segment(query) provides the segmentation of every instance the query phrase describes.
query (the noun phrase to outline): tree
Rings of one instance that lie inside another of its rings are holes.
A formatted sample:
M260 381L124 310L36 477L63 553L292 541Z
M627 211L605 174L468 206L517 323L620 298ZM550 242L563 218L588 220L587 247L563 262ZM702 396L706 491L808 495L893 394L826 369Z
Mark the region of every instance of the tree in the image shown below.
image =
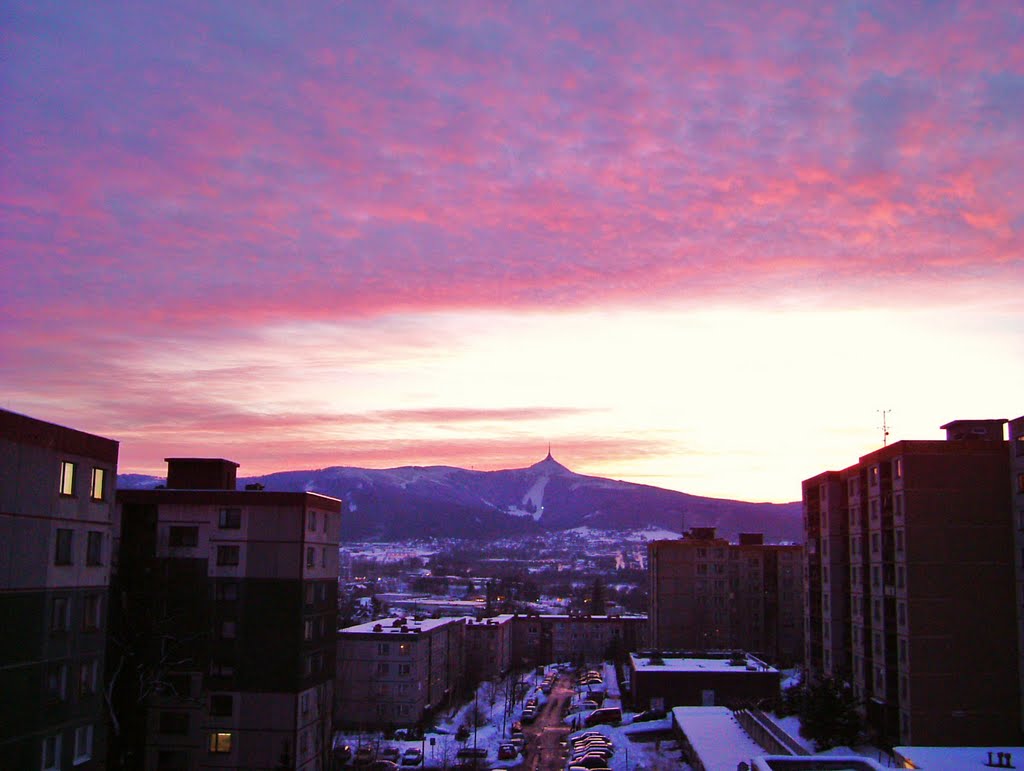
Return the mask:
M847 685L830 678L806 687L796 686L802 689L798 696L787 691L786 700L797 707L801 723L801 735L813 741L819 751L840 745L849 746L855 745L863 735L864 726L852 689Z

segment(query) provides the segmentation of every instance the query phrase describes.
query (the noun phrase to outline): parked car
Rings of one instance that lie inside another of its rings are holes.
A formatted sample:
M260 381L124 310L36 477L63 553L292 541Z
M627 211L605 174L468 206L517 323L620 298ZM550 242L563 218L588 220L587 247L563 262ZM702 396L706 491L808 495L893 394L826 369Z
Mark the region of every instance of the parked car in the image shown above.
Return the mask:
M396 747L387 746L382 748L378 751L378 759L396 762L399 760L400 754L399 749Z
M406 766L415 766L420 764L423 759L422 751L418 748L407 748L403 754L401 762L401 765Z
M593 711L586 717L584 722L587 727L600 724L619 724L622 720L622 715L620 707L603 707Z
M466 747L458 750L456 754L456 759L460 760L473 759L485 759L488 754L488 750L483 747Z
M667 715L666 710L656 709L651 709L636 714L633 719L634 723L664 719Z
M573 749L592 747L612 747L614 746L611 740L603 738L593 737L573 742L571 745Z
M368 745L357 747L353 761L354 765L360 765L364 766L369 764L373 759L373 751L372 747Z
M599 754L607 758L611 757L615 754L614 750L611 746L585 745L572 750L570 757L574 759L582 757L588 754Z
M498 759L502 760L515 759L518 755L517 747L510 743L505 744L501 744L498 749Z
M584 767L590 771L594 771L599 768L608 768L607 758L598 754L588 754L572 761L570 765Z

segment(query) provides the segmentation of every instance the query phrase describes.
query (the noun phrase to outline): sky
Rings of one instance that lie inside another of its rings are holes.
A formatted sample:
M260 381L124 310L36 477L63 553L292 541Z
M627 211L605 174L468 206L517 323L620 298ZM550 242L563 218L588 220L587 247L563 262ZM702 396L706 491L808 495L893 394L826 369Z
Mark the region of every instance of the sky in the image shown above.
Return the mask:
M1012 418L1024 413L1024 8L1020 2L429 2L9 2L0 4L0 407L120 440L120 472L162 473L169 456L227 457L241 464L240 475L335 466L455 465L478 469L521 468L552 453L572 470L711 496L763 501L798 500L801 479L850 465L882 444L883 410L892 440L941 438L940 424L959 418Z

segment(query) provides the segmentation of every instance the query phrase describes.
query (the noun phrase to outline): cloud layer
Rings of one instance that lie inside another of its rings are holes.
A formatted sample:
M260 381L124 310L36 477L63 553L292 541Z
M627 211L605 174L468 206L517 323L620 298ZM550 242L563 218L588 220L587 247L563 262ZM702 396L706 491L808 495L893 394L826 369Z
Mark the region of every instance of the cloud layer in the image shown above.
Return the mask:
M571 405L500 392L490 404L455 405L439 393L405 393L402 403L375 404L375 382L350 375L370 360L384 379L387 360L448 367L439 315L610 311L617 309L800 308L994 308L1019 329L1022 323L1024 196L1024 12L1019 3L668 3L302 3L299 9L273 4L12 2L0 10L5 65L0 69L0 346L7 364L0 380L16 407L127 428L172 419L194 427L233 399L204 358L244 350L236 377L282 383L282 367L324 390L345 378L347 399L258 404L275 415L245 417L247 404L225 417L231 430L259 430L260 420L378 420L405 437L410 425L436 425L436 410L462 424L479 409L494 409L488 424L566 427ZM578 435L593 439L593 421Z

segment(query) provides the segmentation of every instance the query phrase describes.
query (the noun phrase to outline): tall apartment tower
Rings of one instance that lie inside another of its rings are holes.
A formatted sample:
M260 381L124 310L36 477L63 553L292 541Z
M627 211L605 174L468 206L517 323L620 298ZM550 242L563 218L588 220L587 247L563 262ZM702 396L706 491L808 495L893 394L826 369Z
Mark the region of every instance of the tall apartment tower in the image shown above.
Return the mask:
M107 741L102 692L113 513L113 488L117 470L118 442L0 409L0 620L0 769L101 769Z
M1017 633L1019 650L1018 669L1020 680L1020 692L1022 701L1020 710L1022 731L1024 728L1024 416L1009 421L1011 480L1011 495L1013 511L1014 551L1016 579L1016 591Z
M648 545L650 592L650 639L655 648L692 650L739 649L758 652L773 662L785 665L799 661L802 655L802 636L803 583L800 576L803 549L796 545L765 545L761 534L740 534L739 543L733 544L715 535L715 528L693 528L680 539L653 541Z
M1021 736L1018 628L1014 584L1014 528L1010 491L1010 452L1003 438L1003 419L949 422L946 441L899 441L864 456L848 469L824 472L803 482L806 602L805 617L805 664L810 678L835 677L852 682L855 693L863 702L869 725L881 741L896 745L931 745L1020 744Z
M332 729L340 501L319 494L236 490L236 464L222 459L169 458L167 488L117 491L119 556L112 581L113 605L108 679L113 687L117 740L112 737L111 768L183 769L326 769Z

